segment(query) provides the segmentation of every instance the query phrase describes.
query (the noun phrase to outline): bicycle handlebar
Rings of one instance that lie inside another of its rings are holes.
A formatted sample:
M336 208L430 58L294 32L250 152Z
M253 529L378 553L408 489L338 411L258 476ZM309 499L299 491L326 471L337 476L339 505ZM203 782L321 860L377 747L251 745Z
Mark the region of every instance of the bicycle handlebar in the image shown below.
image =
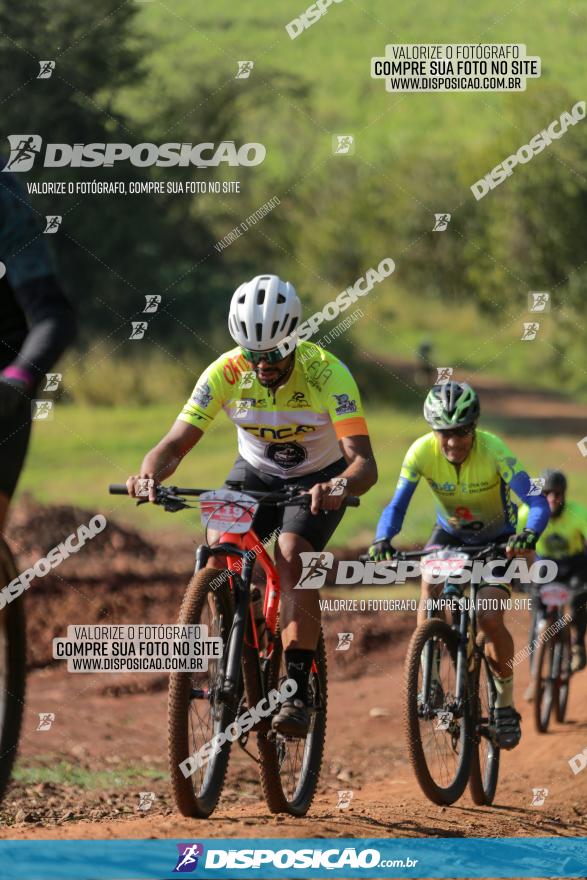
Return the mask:
M479 545L470 545L454 546L438 548L423 548L419 550L411 551L396 551L390 560L383 560L390 562L396 562L411 559L421 558L432 553L437 549L448 550L458 552L477 553L477 559L484 555L504 550L507 546L507 541L505 542L495 542ZM375 561L367 554L361 554L358 558L361 562Z
M303 506L309 503L309 496L305 487L293 486L284 491L265 492L257 490L239 490L263 503L279 506ZM201 488L183 488L172 486L157 486L157 492L162 498L196 497L213 490ZM128 495L128 490L126 484L110 484L109 489L109 494L116 495ZM350 496L345 499L345 504L349 507L360 507L360 499L355 496ZM139 501L148 500L145 498L138 498ZM158 498L155 503L160 503Z

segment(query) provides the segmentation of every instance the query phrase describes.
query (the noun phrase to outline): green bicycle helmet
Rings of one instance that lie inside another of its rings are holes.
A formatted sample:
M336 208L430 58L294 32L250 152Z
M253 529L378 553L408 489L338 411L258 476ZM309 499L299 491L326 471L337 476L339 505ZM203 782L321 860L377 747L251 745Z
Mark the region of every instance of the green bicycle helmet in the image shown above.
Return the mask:
M448 382L433 386L426 398L423 410L424 418L434 430L444 430L471 425L478 419L480 412L479 397L468 383Z

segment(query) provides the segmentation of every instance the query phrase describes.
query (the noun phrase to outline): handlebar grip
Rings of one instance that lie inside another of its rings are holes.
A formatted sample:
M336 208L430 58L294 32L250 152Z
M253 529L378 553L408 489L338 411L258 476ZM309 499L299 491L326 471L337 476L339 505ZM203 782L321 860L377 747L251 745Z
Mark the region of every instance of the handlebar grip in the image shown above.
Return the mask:
M126 484L110 484L108 488L109 494L116 495L128 495L128 490Z
M349 496L346 500L346 505L349 507L355 507L355 508L360 506L360 498L355 496Z

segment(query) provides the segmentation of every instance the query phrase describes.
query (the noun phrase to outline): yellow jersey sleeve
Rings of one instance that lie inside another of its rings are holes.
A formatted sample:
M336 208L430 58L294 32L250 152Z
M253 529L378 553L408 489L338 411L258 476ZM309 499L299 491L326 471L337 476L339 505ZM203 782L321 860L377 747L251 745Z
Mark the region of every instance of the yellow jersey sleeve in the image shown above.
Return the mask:
M329 415L338 440L347 437L359 435L368 436L368 430L357 385L347 367L341 362L333 359L329 366L332 374L322 390L322 402Z
M221 358L209 366L198 379L190 397L179 414L178 419L194 426L205 432L224 404L226 395L224 377L223 378Z

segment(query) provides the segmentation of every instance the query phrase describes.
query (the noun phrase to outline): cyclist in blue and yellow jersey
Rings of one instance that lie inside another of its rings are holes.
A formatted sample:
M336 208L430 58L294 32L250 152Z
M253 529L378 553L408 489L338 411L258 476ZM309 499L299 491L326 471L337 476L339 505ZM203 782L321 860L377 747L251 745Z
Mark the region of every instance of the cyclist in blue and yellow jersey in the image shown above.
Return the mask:
M544 482L542 490L550 509L550 519L536 546L537 553L540 557L554 560L558 566L557 580L570 585L572 592L571 607L573 636L571 668L574 673L586 667L585 637L587 629L587 508L580 503L567 499L567 478L561 471L548 469L541 475ZM526 505L520 508L518 515L518 528L525 528L530 512ZM531 685L526 693L529 700L533 698L533 689Z
M274 275L261 275L240 286L232 296L228 328L238 347L223 354L204 371L170 432L144 459L140 474L127 479L129 494L136 495L137 481L143 477L159 481L171 476L184 456L197 444L221 409L237 427L239 453L226 482L241 481L245 490L275 491L290 483L304 486L311 496L311 509L289 507L281 510L260 506L252 525L261 540L280 527L274 553L282 590L280 622L288 676L297 683L297 693L283 704L271 724L281 735L305 736L309 725L307 705L309 675L320 632L320 605L315 590L294 590L302 574L301 553L323 550L344 514L346 496L364 494L377 480L377 472L357 387L349 369L328 351L306 341L295 344L294 332L301 316L301 304L293 286ZM207 565L224 568L225 562L214 555ZM209 532L210 544L219 538Z
M374 542L368 551L372 559L379 561L393 558L392 538L400 532L408 506L420 479L424 477L435 495L437 522L426 547L433 548L486 543L508 539L507 556L533 557L537 539L548 522L548 506L544 496L531 494L532 488L530 477L503 441L494 434L476 428L480 412L479 398L467 383L449 382L433 386L424 403L424 417L433 430L414 442L405 456L394 496L380 517ZM510 662L514 654L513 640L504 622L504 614L498 601L498 610L478 610L478 624L485 636L488 656L496 674L496 724L500 747L507 749L515 748L520 739L520 717L513 706L513 677ZM516 533L517 509L511 498L511 490L530 508L525 528ZM503 599L503 590L510 591L506 585L484 585L483 599ZM443 586L422 580L422 600L437 598ZM426 619L425 606L421 605L418 612L418 624Z
M74 312L57 279L55 266L40 227L23 189L12 173L4 171L0 176L0 531L3 531L6 514L26 456L31 428L31 400L45 376L73 339L75 332Z

